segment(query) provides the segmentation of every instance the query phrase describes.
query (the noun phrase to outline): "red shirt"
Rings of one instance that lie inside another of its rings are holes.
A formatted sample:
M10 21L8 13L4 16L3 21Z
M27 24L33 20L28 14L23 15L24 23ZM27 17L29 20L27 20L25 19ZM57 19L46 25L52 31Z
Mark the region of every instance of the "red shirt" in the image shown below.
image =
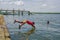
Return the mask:
M34 25L33 22L32 22L28 20L25 22L30 25Z

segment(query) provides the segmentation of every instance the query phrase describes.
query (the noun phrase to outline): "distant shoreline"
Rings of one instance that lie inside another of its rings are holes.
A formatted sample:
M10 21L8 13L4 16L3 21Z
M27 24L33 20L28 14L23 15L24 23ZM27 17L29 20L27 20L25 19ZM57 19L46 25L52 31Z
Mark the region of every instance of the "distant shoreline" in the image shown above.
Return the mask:
M34 14L60 14L60 13L31 13Z
M30 12L33 14L60 14L60 12L58 13L59 12L54 13L56 12L44 12L46 13L42 12Z
M38 12L31 12L31 14L60 14L60 13L50 13ZM17 14L12 14L0 13L0 14L5 15L19 15Z

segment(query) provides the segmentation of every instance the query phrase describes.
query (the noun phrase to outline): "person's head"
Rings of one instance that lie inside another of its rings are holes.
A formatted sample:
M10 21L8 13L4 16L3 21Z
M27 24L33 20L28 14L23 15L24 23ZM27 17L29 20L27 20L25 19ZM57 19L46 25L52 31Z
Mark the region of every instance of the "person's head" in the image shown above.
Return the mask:
M35 24L35 22L32 23Z

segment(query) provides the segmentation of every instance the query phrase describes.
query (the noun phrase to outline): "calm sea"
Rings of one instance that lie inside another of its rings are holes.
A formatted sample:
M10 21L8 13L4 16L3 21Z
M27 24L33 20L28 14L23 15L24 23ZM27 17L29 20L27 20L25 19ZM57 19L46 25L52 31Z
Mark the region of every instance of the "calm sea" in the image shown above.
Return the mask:
M18 28L19 24L20 23L15 23L14 25L14 21L15 19L21 21L27 19L35 22L35 26L36 28L35 32L28 37L29 39L30 40L60 40L60 14L35 14L28 16L30 15L25 14L22 16L21 14L20 16L16 15L12 16L14 15L4 15L4 16L6 23L7 26L10 33L11 39L12 40L26 40L26 35L22 33L27 32L27 30L31 29L31 25L29 28L29 25L25 24L20 31ZM50 22L47 26L47 22L49 20ZM25 27L24 28L24 26L25 26Z

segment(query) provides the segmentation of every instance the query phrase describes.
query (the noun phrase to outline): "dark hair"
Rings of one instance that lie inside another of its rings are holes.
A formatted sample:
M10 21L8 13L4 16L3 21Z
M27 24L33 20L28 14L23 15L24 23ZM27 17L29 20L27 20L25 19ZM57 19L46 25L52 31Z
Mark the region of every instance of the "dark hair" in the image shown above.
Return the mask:
M35 22L32 23L35 24Z

